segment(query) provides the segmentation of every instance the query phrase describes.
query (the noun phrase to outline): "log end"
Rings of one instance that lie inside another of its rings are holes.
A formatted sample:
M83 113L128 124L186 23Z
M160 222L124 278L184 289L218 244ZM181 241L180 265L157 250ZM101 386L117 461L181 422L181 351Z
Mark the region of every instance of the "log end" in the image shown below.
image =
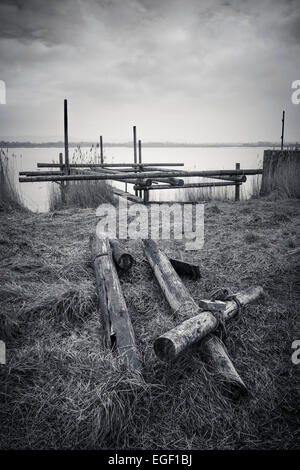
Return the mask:
M175 358L176 354L175 348L173 342L169 339L165 337L160 337L155 340L154 345L154 350L156 355L160 360L165 361L169 361Z
M133 263L133 257L128 253L123 253L118 260L118 265L122 270L127 271L132 267Z

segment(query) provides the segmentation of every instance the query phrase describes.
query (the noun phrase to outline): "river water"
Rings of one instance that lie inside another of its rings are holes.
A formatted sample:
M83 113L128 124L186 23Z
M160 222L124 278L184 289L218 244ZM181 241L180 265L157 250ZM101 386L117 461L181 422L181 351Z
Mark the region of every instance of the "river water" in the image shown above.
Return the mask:
M222 147L214 148L210 147L192 148L170 148L163 147L159 148L143 148L143 163L180 162L184 163L184 167L177 167L178 170L209 170L234 169L236 161L240 163L242 169L254 169L262 167L263 152L266 147ZM58 155L64 149L52 148L18 148L9 150L9 160L19 192L26 206L34 211L44 212L49 210L49 197L51 186L57 184L48 182L26 183L18 183L18 171L32 171L37 170L37 162L58 162ZM123 147L110 147L104 150L105 162L110 163L128 163L133 162L133 149ZM150 191L150 200L184 200L184 189ZM246 183L242 185L241 192L243 199L251 196L254 180L258 176L249 176ZM87 158L97 158L98 149L81 148L82 154ZM78 155L76 149L70 148L70 161ZM233 196L235 187L227 187L227 195ZM124 183L116 183L117 188L125 189ZM192 181L209 181L202 178L193 178ZM132 185L128 184L128 190L132 192Z

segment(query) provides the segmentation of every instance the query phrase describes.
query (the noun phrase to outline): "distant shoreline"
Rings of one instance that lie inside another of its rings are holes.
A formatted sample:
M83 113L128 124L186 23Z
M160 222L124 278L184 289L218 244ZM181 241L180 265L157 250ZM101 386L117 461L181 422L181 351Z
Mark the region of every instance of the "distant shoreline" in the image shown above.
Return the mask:
M143 143L143 148L213 148L236 147L269 147L280 148L280 143L276 142L266 142L244 143L186 143L164 142L147 142ZM38 143L34 142L0 141L0 148L64 148L64 142L60 141L54 142L44 142ZM86 141L76 143L72 142L68 143L70 148L81 147L99 147L100 144ZM132 142L115 143L109 142L105 143L104 147L121 147L132 148ZM285 146L295 146L297 143L290 142L285 144Z

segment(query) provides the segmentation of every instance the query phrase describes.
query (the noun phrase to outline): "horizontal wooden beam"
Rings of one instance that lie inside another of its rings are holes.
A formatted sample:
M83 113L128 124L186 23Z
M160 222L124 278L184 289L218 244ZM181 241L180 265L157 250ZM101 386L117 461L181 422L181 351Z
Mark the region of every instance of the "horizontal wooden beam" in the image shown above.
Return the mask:
M229 182L223 181L225 182L218 182L196 183L187 183L182 186L174 186L160 185L156 185L146 188L149 190L154 190L175 189L196 188L213 187L234 186L243 184L240 182ZM139 185L135 185L133 189L141 189Z
M140 179L149 178L155 179L158 178L166 178L174 176L172 170L169 172L164 172L156 171L158 172L122 173L108 175L72 175L36 177L20 177L19 182L59 181L69 181L92 180L126 180L134 178ZM190 171L187 175L185 171L180 175L179 171L176 172L176 176L189 176L189 177L198 176L208 177L210 176L235 175L252 174L250 175L261 174L262 170L258 169L257 170L249 169L244 170L224 170Z
M230 181L246 182L247 178L245 174L243 175L232 175L214 176L210 176L210 178L214 179L218 179ZM189 177L189 171L187 170L178 170L172 169L172 173L177 176L177 171L181 172L180 173L179 176L183 176L183 172L185 172L185 176ZM170 172L170 169L159 168L155 167L149 167L148 166L147 171L161 171Z
M184 166L184 163L145 163L141 164L137 163L113 163L107 164L109 163L101 164L83 163L77 164L73 163L68 165L71 168L90 168L97 167L101 168L112 167L120 168L125 167L145 167L152 166L154 165L159 167L162 166ZM60 164L56 163L46 163L42 162L44 163L37 163L37 167L40 168L56 168L60 167Z
M21 176L51 176L60 175L64 175L64 172L62 171L23 171L18 173Z

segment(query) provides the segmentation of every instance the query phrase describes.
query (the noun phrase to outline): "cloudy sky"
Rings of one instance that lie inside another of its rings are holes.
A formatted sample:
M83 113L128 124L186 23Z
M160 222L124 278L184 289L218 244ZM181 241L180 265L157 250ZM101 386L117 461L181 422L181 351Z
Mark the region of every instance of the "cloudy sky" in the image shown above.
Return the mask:
M233 142L267 140L280 140L282 108L286 110L286 139L300 141L300 106L291 103L291 83L300 77L300 0L48 0L0 0L0 79L5 80L7 91L7 105L0 105L0 136L24 137L29 136L62 137L63 123L63 98L69 98L70 138L97 140L100 132L106 141L127 141L131 139L131 125L136 124L141 138L145 141L218 142Z

